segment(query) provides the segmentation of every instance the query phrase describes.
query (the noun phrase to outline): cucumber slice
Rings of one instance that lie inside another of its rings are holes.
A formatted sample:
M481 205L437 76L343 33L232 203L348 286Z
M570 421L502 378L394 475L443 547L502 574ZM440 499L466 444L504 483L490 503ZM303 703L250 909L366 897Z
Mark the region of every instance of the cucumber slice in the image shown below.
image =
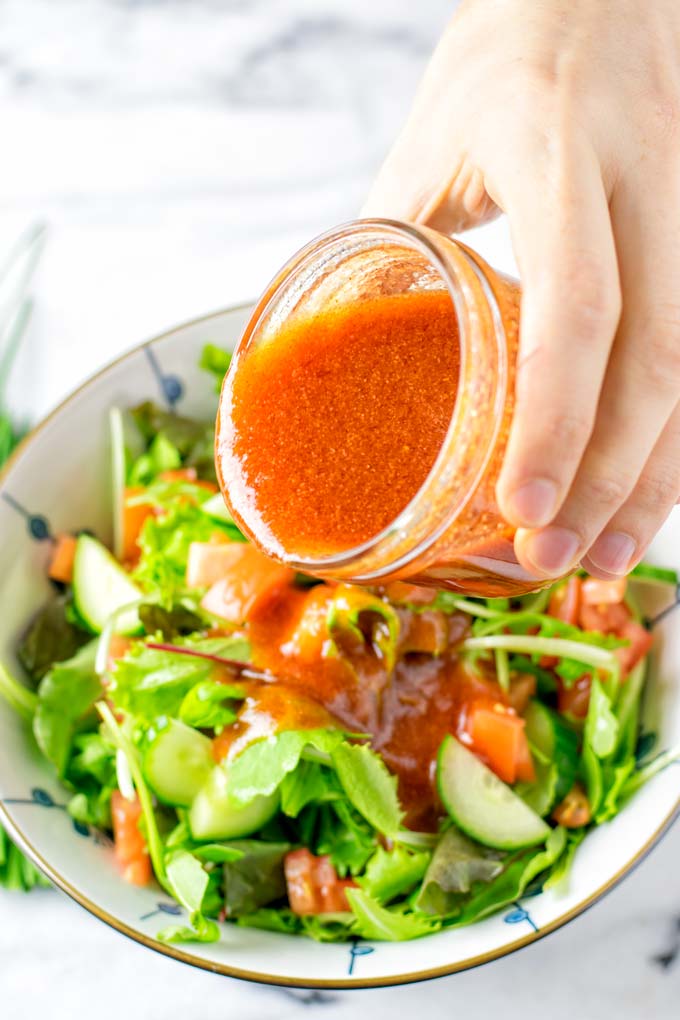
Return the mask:
M231 515L226 505L222 494L219 492L203 503L200 507L203 513L215 520L230 523L234 523Z
M539 701L532 699L525 714L526 734L529 741L556 769L555 802L561 801L572 787L575 780L578 766L578 737L574 730L555 712Z
M238 838L250 835L264 826L278 810L279 804L278 792L268 795L259 795L246 804L241 804L231 799L228 790L228 775L223 766L215 766L205 785L194 798L188 817L190 831L196 840L213 840Z
M462 831L484 845L499 849L514 850L544 842L551 831L550 827L481 761L452 736L446 736L440 748L437 764L437 783L440 796L447 811Z
M118 610L141 599L141 592L105 547L97 540L87 535L82 535L78 538L74 562L73 581L74 604L78 612L95 633L101 633L110 617ZM128 612L121 613L115 623L114 632L121 634L134 634L141 628L136 609L131 608Z
M148 742L143 754L142 767L147 782L159 799L174 806L189 806L209 778L214 765L211 750L211 741L197 730L176 720L171 720L160 727L150 729L148 736Z

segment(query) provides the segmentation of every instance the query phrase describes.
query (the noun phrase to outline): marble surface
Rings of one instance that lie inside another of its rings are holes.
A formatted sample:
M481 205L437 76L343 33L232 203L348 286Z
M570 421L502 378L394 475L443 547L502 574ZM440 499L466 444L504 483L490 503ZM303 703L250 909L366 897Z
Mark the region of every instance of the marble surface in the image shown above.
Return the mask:
M11 383L11 404L27 420L42 414L106 359L179 321L256 295L284 258L318 231L356 214L373 174L400 124L425 60L452 7L450 0L183 0L5 0L0 6L0 252L28 224L40 218L49 224L49 241L34 286L35 309ZM198 972L142 949L104 926L55 890L26 897L0 892L0 1016L12 1020L134 1017L256 1018L273 1011L281 1018L370 1016L376 1020L426 1007L432 1017L532 1019L677 1018L680 1011L680 825L610 897L571 925L519 954L466 974L404 989L330 994L266 989ZM479 232L473 242L501 268L513 268L506 228L501 222Z

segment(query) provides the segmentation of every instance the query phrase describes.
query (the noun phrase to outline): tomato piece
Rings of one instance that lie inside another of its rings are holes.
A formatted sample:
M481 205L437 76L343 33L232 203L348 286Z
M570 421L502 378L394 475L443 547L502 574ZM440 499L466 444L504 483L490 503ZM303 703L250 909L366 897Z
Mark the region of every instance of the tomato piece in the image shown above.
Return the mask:
M161 472L157 477L164 482L176 482L183 481L192 483L197 481L197 472L195 467L184 467L186 468L172 469Z
M617 633L627 622L631 617L631 612L624 603L618 603L593 605L582 603L579 615L580 626L587 631L594 631L606 634Z
M448 643L448 621L446 615L438 610L426 610L417 613L407 610L401 610L399 614L401 625L399 648L400 654L417 653L437 656L443 653Z
M114 634L110 637L108 653L107 668L110 671L114 666L115 662L119 659L124 657L130 649L133 643L131 639L122 635Z
M592 680L590 674L584 674L575 681L571 687L566 687L558 677L558 708L559 712L573 717L577 719L583 719L587 716L589 704Z
M141 805L137 797L131 801L126 799L119 790L114 790L111 799L111 810L116 858L122 866L124 879L134 885L147 885L151 878L151 865L145 839L139 828L141 813Z
M524 720L517 716L514 711L499 703L491 705L484 703L475 703L468 709L466 729L472 742L472 750L485 760L489 766L505 783L512 784L518 779L518 765L521 760L528 771L526 763L530 756L524 729Z
M566 623L574 625L578 623L582 594L582 587L581 578L573 574L566 582L555 589L551 594L548 610L549 615Z
M77 540L73 535L63 533L57 535L52 551L48 568L48 575L50 579L68 584L73 580L73 567L75 556Z
M522 731L520 743L519 741L518 756L516 762L516 781L523 782L531 783L536 781L536 775L534 763L525 733Z
M579 783L575 783L562 802L553 809L552 817L555 822L567 828L577 828L588 824L591 819L591 812L589 802L583 786Z
M226 576L233 566L235 555L232 546L237 543L210 542L191 542L189 546L186 573L186 583L189 588L205 588L209 587Z
M520 716L524 714L528 705L530 699L535 696L537 685L536 677L530 673L522 673L516 675L511 678L510 687L507 697L509 704Z
M346 889L357 886L353 880L340 880L335 869L327 855L316 857L305 847L285 854L284 867L289 901L292 911L300 916L314 914L349 911L350 907L346 897Z
M328 611L333 595L333 588L325 584L314 586L307 592L302 603L301 610L290 636L280 648L283 654L307 664L318 662L323 657L324 645L329 639L327 624Z
M294 580L295 575L291 569L273 561L248 544L236 542L223 547L229 561L227 570L227 559L222 560L225 576L215 582L200 603L205 610L234 624L254 621L265 613L272 603Z
M614 652L619 660L623 674L627 675L649 651L653 643L653 635L635 620L630 619L617 631L617 636L630 641L628 645L615 649Z
M123 508L122 562L135 562L139 556L140 552L138 540L144 524L148 518L154 516L154 508L149 504L130 504L129 500L144 493L143 487L129 487L125 489Z
M428 605L436 599L438 593L436 589L412 584L407 582L397 581L393 581L386 585L384 591L385 595L390 602L398 604Z
M612 580L605 580L589 577L582 582L581 593L582 602L586 605L601 606L622 603L626 594L627 582L626 576Z

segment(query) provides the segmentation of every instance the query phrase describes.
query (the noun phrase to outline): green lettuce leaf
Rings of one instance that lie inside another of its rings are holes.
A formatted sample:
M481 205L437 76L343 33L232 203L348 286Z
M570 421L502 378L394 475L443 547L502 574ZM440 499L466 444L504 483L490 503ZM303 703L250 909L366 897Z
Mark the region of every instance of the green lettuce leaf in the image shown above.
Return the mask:
M199 367L210 374L214 377L216 392L220 392L223 379L231 363L232 353L213 344L206 344L203 349L199 363Z
M185 577L190 543L195 542L208 542L217 530L227 530L192 503L183 502L173 506L162 516L152 516L146 520L138 540L141 551L140 560L131 577L147 592L158 595L165 604L174 604L185 589Z
M227 917L235 917L251 914L259 908L285 897L286 885L283 865L285 856L291 848L291 844L282 842L268 843L258 840L234 840L227 845L232 849L238 850L241 855L237 860L225 862L223 870L224 882L224 900Z
M206 943L218 941L220 936L219 925L204 916L203 909L204 900L209 884L209 876L199 860L190 853L183 850L170 855L165 865L167 879L171 892L180 904L189 912L190 926L176 925L166 927L156 935L159 940L166 943L183 942L195 942Z
M279 787L285 776L296 768L306 748L312 748L324 755L328 755L343 739L343 731L327 729L285 731L252 743L228 764L228 772L230 793L234 800L245 803L262 794L271 794Z
M53 665L72 658L81 647L92 639L92 635L74 624L69 611L72 605L70 596L62 595L51 600L36 614L20 642L17 651L17 656L22 666L34 681L40 681Z
M94 671L97 642L93 641L81 649L70 659L57 665L45 675L38 690L38 700L33 721L33 729L36 740L43 754L56 768L59 776L65 775L76 734L86 728L93 728L96 722L94 704L101 695L101 681Z
M365 872L358 880L360 887L383 906L398 897L409 894L425 875L432 856L429 852L413 851L397 846L389 851L379 846L368 862Z
M453 827L445 832L434 852L415 904L417 909L430 915L448 915L459 906L463 894L468 894L475 883L490 883L503 872L505 854L490 849L475 843Z
M237 684L223 684L216 681L208 680L196 684L188 691L181 704L179 711L179 717L181 721L196 728L210 728L220 730L237 719L237 702L242 701L245 696L245 687Z
M314 803L318 804L336 800L342 796L333 772L316 762L301 760L293 771L286 774L281 784L281 811L290 818L297 818L303 809Z
M367 746L342 742L332 752L332 762L342 786L349 800L360 814L378 831L389 837L394 837L399 831L403 818L403 812L398 798L396 777L391 774L380 757Z
M349 888L346 894L355 918L352 933L368 940L393 941L403 941L417 938L433 933L441 927L441 921L421 914L409 913L384 907L364 890Z

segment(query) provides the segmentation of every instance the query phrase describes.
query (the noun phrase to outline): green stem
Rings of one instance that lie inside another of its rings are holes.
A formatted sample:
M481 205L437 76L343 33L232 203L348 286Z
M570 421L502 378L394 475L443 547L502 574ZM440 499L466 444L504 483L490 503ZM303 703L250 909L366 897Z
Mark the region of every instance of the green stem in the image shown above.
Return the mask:
M163 845L157 825L150 792L142 774L136 750L134 746L118 723L109 706L104 702L97 702L96 707L109 732L111 739L126 757L141 806L146 828L147 841L154 871L159 882L169 894L173 895L165 869Z
M11 707L30 723L34 715L38 701L37 695L11 675L4 665L0 662L0 693Z
M574 659L598 669L602 669L618 677L619 665L616 656L610 651L597 646L566 639L526 635L503 634L469 638L461 644L462 651L490 651L498 649L532 655L545 655L559 658Z

